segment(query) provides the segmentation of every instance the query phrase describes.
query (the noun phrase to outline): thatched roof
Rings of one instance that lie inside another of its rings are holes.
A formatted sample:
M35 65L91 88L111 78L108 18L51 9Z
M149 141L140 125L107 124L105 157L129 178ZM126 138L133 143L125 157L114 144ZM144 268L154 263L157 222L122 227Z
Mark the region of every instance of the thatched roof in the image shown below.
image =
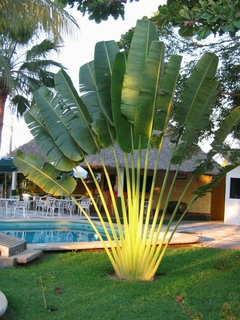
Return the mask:
M197 148L196 154L190 158L192 159L186 159L182 164L179 171L186 172L192 172L195 168L197 164L207 156L200 148ZM166 170L170 160L171 156L171 150L173 147L169 139L165 138L163 148L158 168L160 170ZM24 153L29 152L39 156L44 157L40 149L36 143L34 139L19 147L18 149L22 150ZM115 163L112 148L106 148L101 150L101 154L106 166L109 168L115 168ZM86 156L88 161L93 168L100 168L101 164L99 154ZM156 162L157 150L153 149L150 152L148 167L151 170L153 170ZM124 160L123 153L119 147L115 147L117 156L120 166L124 167ZM219 171L221 167L214 161L212 163L212 168L206 173L216 175ZM143 149L142 154L141 166L143 169L145 159L146 151ZM84 162L80 164L82 167L86 167L86 164ZM171 169L172 171L176 170L176 166L172 166ZM11 153L11 157L16 154L16 150ZM137 165L137 159L135 159L135 168ZM129 164L130 168L131 166L130 162Z

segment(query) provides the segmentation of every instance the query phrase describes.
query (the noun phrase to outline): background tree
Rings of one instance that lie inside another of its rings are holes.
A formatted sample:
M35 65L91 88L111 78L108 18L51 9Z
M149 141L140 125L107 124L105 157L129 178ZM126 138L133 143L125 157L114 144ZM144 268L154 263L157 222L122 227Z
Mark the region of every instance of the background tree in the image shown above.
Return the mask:
M68 4L72 7L77 6L77 10L79 10L82 15L88 14L90 20L95 20L96 23L101 23L99 22L104 21L108 20L108 17L111 16L115 19L118 19L120 16L123 20L124 19L125 7L126 2L127 4L127 0L108 0L104 1L100 0L56 0L54 1L58 4L60 3L65 8ZM130 0L131 3L135 0ZM134 1L138 1L140 0L136 0Z
M35 90L43 85L49 87L53 87L54 83L53 79L54 79L53 67L62 67L61 64L48 58L52 52L55 52L59 50L59 46L56 42L44 39L41 43L30 46L30 42L28 48L8 38L4 35L0 35L0 134L0 144L1 146L4 113L7 100L9 100L9 106L14 114L17 110L18 115L22 116L24 112L30 108L32 104L32 94Z
M226 0L203 0L199 1L193 0L167 0L167 5L159 5L159 12L156 17L158 21L158 25L171 25L180 27L180 34L183 36L190 36L197 35L199 40L205 38L211 34L215 34L221 35L228 32L231 36L235 36L236 32L240 29L239 15L240 5L238 1ZM55 3L60 4L65 8L68 4L72 7L77 6L77 10L84 15L87 13L89 14L89 19L94 20L98 23L103 20L107 20L109 16L113 16L115 20L120 17L124 19L125 7L127 0L108 0L104 1L100 0L55 0ZM135 0L140 2L140 6L142 1ZM132 3L134 0L130 0Z
M160 26L168 26L170 25L179 27L179 34L185 37L190 37L196 35L198 40L204 39L213 34L220 36L227 33L232 37L234 37L240 28L239 14L240 10L240 5L239 1L225 0L203 0L199 1L191 0L168 0L166 5L160 5L154 20Z
M220 60L220 66L217 74L217 78L220 84L220 95L209 128L209 133L214 132L229 111L240 105L240 83L239 79L240 69L240 31L239 33L240 25L239 17L240 11L240 3L237 1L224 0L210 1L179 1L169 0L166 5L159 6L159 11L152 19L159 29L160 35L165 34L164 29L170 29L177 30L182 42L186 44L187 52L193 51L193 56L197 58L203 49L217 54ZM235 154L231 153L231 161L239 162L239 158L240 148L240 121L233 128L229 140L223 146L222 153L226 159L229 159L229 151L232 147L233 141L235 141ZM171 41L175 51L178 52L178 46L175 46L175 41ZM172 39L176 40L176 33L171 35Z
M65 10L63 9L51 0L35 0L31 1L27 0L20 1L10 0L0 0L0 34L4 34L8 36L8 38L20 43L27 43L30 38L44 32L52 37L58 39L62 37L64 33L71 35L76 34L77 24L73 17Z
M211 189L231 167L224 170L208 184L201 186L194 194L186 209L168 238L168 233L179 206L192 181L199 175L206 173L212 164L212 158L218 151L232 127L240 118L240 107L234 109L224 120L214 134L211 149L201 163L197 163L190 180L184 186L176 207L164 231L161 233L169 201L182 163L190 147L198 143L200 133L208 126L218 92L218 83L214 80L218 62L216 55L209 53L204 53L181 89L180 100L175 94L181 61L181 56L172 55L165 66L164 53L164 43L158 40L158 35L154 26L150 21L138 21L128 54L120 51L114 41L96 43L94 60L80 67L80 80L81 96L79 96L71 80L64 70L60 70L55 77L55 93L43 86L34 93L35 104L25 115L25 119L37 143L49 162L30 154L17 153L14 162L21 172L40 186L48 193L55 195L69 196L76 188L76 180L66 175L60 175L60 171L67 171L85 161L100 196L107 219L106 223L86 182L80 177L90 197L111 248L107 247L97 227L82 207L73 199L83 212L102 242L118 278L132 280L152 280L164 256L167 246L183 216L195 201ZM178 124L175 138L172 142L171 157L162 183L153 218L150 224L152 203L157 177L157 173L168 126L172 120ZM87 154L97 154L104 170L114 210L114 217L112 217L100 186L87 159ZM121 207L118 206L109 174L101 154L101 148L111 147L118 179ZM153 147L156 151L156 159L146 215L144 207L150 151ZM126 206L120 165L115 148L120 148L123 152L128 201ZM173 164L176 168L173 179L168 177ZM166 185L170 178L172 183L167 191ZM144 169L139 165L144 160ZM143 170L142 188L140 183ZM175 111L171 108L176 103Z
M22 115L32 104L32 92L44 84L50 88L53 84L53 69L50 68L62 65L50 59L51 52L58 52L62 43L62 34L66 33L74 36L78 27L72 16L66 11L55 4L50 0L19 1L9 0L0 0L0 145L1 145L3 121L7 97L13 112L17 110L18 115ZM43 41L39 39L45 35L49 38Z

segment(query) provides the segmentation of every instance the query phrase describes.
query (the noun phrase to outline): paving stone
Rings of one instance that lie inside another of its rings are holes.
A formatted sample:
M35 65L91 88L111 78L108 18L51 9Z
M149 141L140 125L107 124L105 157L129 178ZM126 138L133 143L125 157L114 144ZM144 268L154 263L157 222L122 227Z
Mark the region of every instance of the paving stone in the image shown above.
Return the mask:
M15 257L0 257L0 269L2 269L16 266L17 262Z
M25 251L21 252L16 255L14 255L15 258L17 263L20 264L25 264L42 255L43 253L43 251L42 250L26 249Z
M24 240L14 237L7 235L3 233L0 233L0 255L3 257L8 257L18 253L19 252L24 251L27 247L27 242Z

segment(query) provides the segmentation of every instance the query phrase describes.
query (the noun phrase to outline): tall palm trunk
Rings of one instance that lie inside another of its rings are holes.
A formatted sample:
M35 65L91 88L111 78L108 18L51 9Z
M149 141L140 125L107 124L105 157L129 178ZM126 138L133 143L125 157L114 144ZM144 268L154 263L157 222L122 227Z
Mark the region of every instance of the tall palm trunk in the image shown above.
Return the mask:
M2 139L3 123L5 107L6 100L8 95L6 86L3 80L0 79L0 149L1 151L2 143Z

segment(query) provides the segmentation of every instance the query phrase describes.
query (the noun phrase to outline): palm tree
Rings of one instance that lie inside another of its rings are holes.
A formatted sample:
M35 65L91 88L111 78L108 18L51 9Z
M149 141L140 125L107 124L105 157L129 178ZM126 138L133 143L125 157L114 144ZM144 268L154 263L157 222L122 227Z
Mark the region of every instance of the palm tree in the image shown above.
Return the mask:
M51 67L62 67L61 64L50 59L47 59L51 53L59 50L59 46L57 42L45 39L41 43L34 45L30 48L22 45L17 42L2 35L0 35L0 146L1 146L3 122L4 113L7 99L9 99L10 104L14 111L17 110L18 115L22 116L24 112L31 107L32 101L32 93L44 84L48 87L53 87L54 83L54 75L50 68Z
M35 104L25 115L25 119L37 143L49 162L32 154L23 154L19 150L13 162L22 173L44 189L47 194L69 196L74 190L77 182L71 177L61 174L61 170L70 170L84 160L99 192L108 223L103 220L100 210L85 181L82 181L91 199L111 248L108 248L97 227L83 208L80 208L101 240L117 276L123 279L148 281L153 278L164 256L167 246L183 216L195 201L209 191L226 172L222 172L208 184L202 186L196 190L184 213L180 217L175 228L170 233L170 228L179 206L190 185L198 176L207 172L213 157L221 148L222 144L232 127L240 118L240 107L235 108L225 119L213 137L212 148L201 163L197 163L190 179L186 182L170 220L163 230L163 224L167 211L167 207L181 166L192 145L197 145L199 137L199 132L207 128L214 107L218 92L218 83L214 80L218 63L216 55L206 52L197 63L181 91L180 97L175 95L180 70L181 56L172 55L166 65L164 59L164 44L159 41L154 25L148 21L138 21L128 55L119 51L115 42L111 41L96 43L94 61L80 67L80 82L81 96L79 96L66 72L61 69L55 76L55 93L43 86L34 93ZM176 123L179 129L172 143L171 156L161 187L152 222L151 219L151 205L156 184L158 167L161 160L164 139L169 123ZM88 154L98 154L102 166L106 177L114 211L114 222L99 184L87 159ZM118 188L121 206L118 206L109 174L100 150L111 146L119 184ZM156 149L156 163L153 173L147 212L144 207L150 151L152 148ZM117 147L123 151L128 204L126 209L121 167L117 154ZM144 157L143 179L141 184L141 161ZM173 164L175 169L174 177L169 176ZM166 188L170 179L170 189ZM172 104L176 104L173 112Z
M60 64L51 60L47 59L49 54L53 51L58 51L60 47L59 45L62 40L62 36L64 32L75 37L78 26L73 17L53 0L35 0L31 1L25 0L21 1L9 0L0 0L0 147L1 144L3 121L5 106L8 97L12 106L16 106L18 114L22 115L26 109L30 107L32 98L31 93L39 87L44 84L50 88L53 83L53 74L48 67L55 66L60 66ZM31 46L43 33L47 34L50 40L44 40L39 44Z
M0 34L7 34L9 38L13 39L16 41L27 41L35 34L39 34L40 32L44 32L54 37L59 38L65 33L69 35L73 35L76 34L77 24L73 17L65 10L54 1L50 0L31 0L33 1L25 0L20 1L12 0L0 0Z

